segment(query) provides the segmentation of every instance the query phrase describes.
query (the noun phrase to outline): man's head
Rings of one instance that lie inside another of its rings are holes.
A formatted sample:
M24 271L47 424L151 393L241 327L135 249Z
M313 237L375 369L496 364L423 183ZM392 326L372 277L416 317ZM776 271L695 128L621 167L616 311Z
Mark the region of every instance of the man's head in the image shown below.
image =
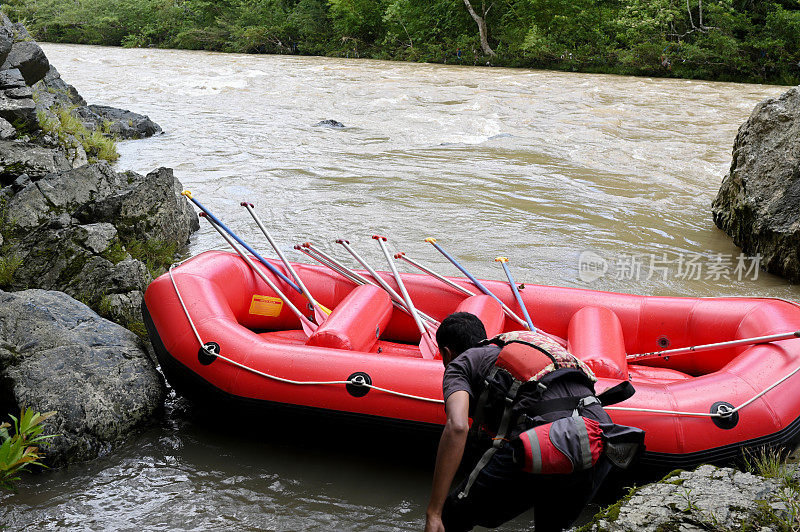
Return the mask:
M485 327L478 317L470 313L464 312L458 312L450 315L442 321L436 333L436 340L445 366L460 354L476 345L481 341L487 338Z

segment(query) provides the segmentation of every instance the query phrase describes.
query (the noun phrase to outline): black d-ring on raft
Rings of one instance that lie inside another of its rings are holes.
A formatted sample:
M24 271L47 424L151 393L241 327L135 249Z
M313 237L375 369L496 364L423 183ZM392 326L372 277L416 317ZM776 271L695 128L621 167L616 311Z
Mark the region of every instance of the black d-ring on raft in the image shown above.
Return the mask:
M209 365L215 361L220 352L220 346L215 342L207 342L199 349L198 354L198 361L203 365Z
M361 372L355 372L346 379L350 382L346 385L346 389L353 397L364 397L370 390L368 385L372 385L371 377L367 373Z
M724 429L732 429L739 423L739 415L738 411L734 412L733 413L734 407L731 403L723 401L718 401L713 404L710 409L710 413L715 414L722 414L722 417L717 416L711 418L714 424L718 427Z

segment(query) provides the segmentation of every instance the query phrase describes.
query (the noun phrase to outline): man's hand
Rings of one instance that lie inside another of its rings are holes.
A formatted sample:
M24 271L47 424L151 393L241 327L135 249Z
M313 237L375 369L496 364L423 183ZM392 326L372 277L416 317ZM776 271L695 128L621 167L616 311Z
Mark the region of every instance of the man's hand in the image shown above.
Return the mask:
M441 515L427 514L426 519L425 532L445 532L445 529L441 519Z
M447 421L438 448L431 496L426 515L426 530L441 532L445 530L441 520L442 512L447 495L462 458L469 428L468 412L469 408L469 394L463 390L452 393L447 399L445 407L447 416Z

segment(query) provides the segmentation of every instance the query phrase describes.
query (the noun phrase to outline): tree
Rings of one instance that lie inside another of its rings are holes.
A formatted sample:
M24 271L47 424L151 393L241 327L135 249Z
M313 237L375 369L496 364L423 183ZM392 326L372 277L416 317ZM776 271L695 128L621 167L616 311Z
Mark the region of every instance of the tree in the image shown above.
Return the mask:
M496 54L489 45L488 38L488 30L486 22L486 16L493 6L493 3L487 8L484 0L481 0L481 10L482 14L478 15L471 4L470 0L464 0L465 5L469 13L476 23L478 25L481 47L484 54L492 56L496 56Z

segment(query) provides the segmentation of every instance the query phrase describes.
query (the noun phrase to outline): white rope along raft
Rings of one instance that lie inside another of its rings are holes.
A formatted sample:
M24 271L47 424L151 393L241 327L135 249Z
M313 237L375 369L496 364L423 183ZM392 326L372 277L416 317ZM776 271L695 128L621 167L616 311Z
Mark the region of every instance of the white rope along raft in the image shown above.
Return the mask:
M172 273L173 265L169 270L170 278L184 312L198 342L201 348L210 354L230 364L260 376L283 383L297 385L354 385L374 389L389 394L416 400L433 403L444 404L444 400L409 394L373 385L366 382L362 376L358 375L351 380L317 381L302 381L289 379L269 374L242 364L220 354L208 350L206 343L202 340L183 300Z
M182 297L172 273L173 264L168 271L172 284L185 315L201 348L211 355L241 369L278 382L295 385L351 385L364 387L400 397L438 404L444 404L444 400L405 393L367 383L362 376L358 375L349 380L315 381L303 381L289 379L266 373L235 361L221 354L213 352L202 339L191 317ZM800 366L748 400L734 408L723 405L719 405L716 412L692 412L668 410L612 406L604 407L605 410L649 413L667 415L715 418L728 418L757 400L799 372L800 372Z

